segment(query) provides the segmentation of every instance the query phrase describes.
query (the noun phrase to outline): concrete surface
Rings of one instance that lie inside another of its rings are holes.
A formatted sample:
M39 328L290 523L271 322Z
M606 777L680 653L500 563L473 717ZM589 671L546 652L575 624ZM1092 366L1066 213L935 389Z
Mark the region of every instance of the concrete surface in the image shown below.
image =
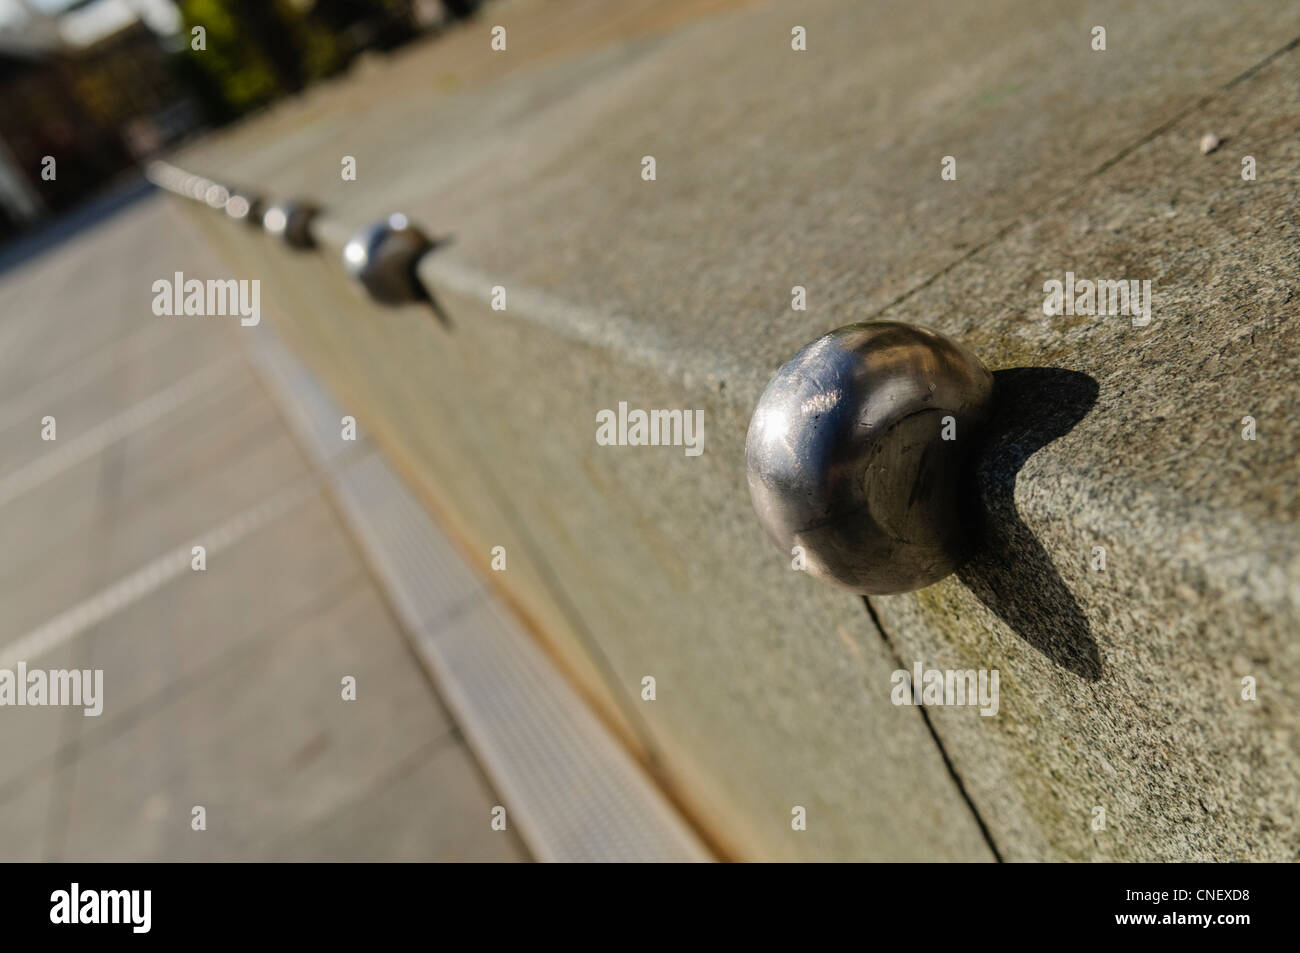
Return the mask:
M1300 426L1294 413L1300 357L1297 287L1300 282L1300 144L1285 118L1300 110L1300 50L1290 49L1063 200L884 313L950 331L1002 365L1046 365L1094 382L1083 392L1067 378L1004 386L1004 420L983 464L981 490L995 526L987 551L958 577L920 593L876 602L886 629L907 653L950 668L963 659L994 659L1004 675L1005 715L976 726L941 710L935 724L1000 842L1012 857L1289 861L1300 855ZM1081 274L1149 276L1155 289L1152 325L1136 329L1124 318L1048 318L1030 313L1017 289L1069 267ZM1217 129L1229 146L1206 157L1195 146L1203 129ZM1108 810L1106 832L1070 825L1100 804ZM1266 171L1253 183L1239 177L1241 155L1252 154ZM1261 686L1257 701L1243 701L1241 679L1249 675ZM1090 569L1095 546L1108 549L1106 572ZM1244 415L1257 420L1258 440L1241 439ZM973 300L988 310L981 320L960 313ZM1063 436L1031 455L1045 434Z
M493 60L486 27L533 7L504 4L458 35L292 104L177 159L195 171L319 199L349 225L400 208L451 241L420 267L451 323L443 328L424 310L375 313L344 285L333 262L282 256L209 218L203 221L242 274L264 273L303 353L376 423L377 434L482 553L499 542L529 555L509 582L562 656L704 824L739 857L1292 860L1298 854L1300 545L1294 414L1297 150L1294 134L1300 10L1288 3L821 3L761 4L550 58L523 41ZM876 316L924 324L957 336L1000 373L1002 412L980 470L989 548L966 572L921 593L860 602L793 574L761 535L745 494L743 442L749 414L770 372L805 342L835 326ZM997 668L1003 676L1000 716L891 706L888 674L920 660L928 667ZM706 454L596 447L593 415L624 400L633 406L705 409ZM1154 282L1153 323L1044 317L1042 283L1065 273ZM509 311L492 312L486 303L493 284L509 289ZM643 674L663 685L653 706L637 696ZM358 182L339 181L341 155L358 156ZM789 310L793 284L808 287L809 311ZM808 831L790 831L791 805L808 807ZM808 52L788 48L793 24L808 27ZM1212 129L1226 142L1204 157L1196 141ZM1239 439L1243 414L1259 420L1259 441ZM1110 553L1105 575L1088 570L1095 545ZM1239 699L1244 675L1259 679L1259 701ZM657 156L658 181L639 178L644 154ZM1094 24L1108 28L1106 52L1089 47ZM957 181L939 179L944 155L958 159ZM1240 179L1244 154L1258 160L1258 181ZM1108 828L1093 830L1094 808L1106 808Z
M215 278L225 269L156 195L0 274L0 538L0 655L7 656L70 609L96 610L89 623L69 625L28 667L103 669L105 707L97 718L77 708L0 707L0 860L525 860L528 855L514 833L490 830L491 809L498 801L451 721L273 402L254 377L226 317L170 318L153 316L151 282L175 271ZM276 502L223 550L210 550L206 572L184 570L131 587L119 584L169 552L209 540L270 501ZM159 393L171 393L160 415L132 416L132 410ZM357 677L357 701L341 700L342 676ZM57 440L41 441L41 418L57 418ZM206 807L206 831L191 830L193 806Z

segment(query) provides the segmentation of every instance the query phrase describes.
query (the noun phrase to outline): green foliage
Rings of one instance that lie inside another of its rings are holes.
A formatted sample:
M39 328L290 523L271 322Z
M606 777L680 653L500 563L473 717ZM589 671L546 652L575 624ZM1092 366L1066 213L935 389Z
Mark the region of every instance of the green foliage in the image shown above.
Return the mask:
M277 0L178 0L184 23L184 56L205 75L224 102L222 112L230 117L249 111L344 68L353 52L344 35L347 16L340 18L334 5L324 0L306 5ZM201 25L206 32L206 50L193 50L191 29ZM373 7L375 17L396 16L403 10L401 2L391 9L378 2ZM352 5L347 9L351 12L366 8Z
M267 103L278 96L281 91L273 64L261 49L241 35L236 5L228 0L181 0L179 5L184 23L183 37L186 55L213 81L232 113L241 113ZM192 29L200 25L206 32L206 50L192 49Z

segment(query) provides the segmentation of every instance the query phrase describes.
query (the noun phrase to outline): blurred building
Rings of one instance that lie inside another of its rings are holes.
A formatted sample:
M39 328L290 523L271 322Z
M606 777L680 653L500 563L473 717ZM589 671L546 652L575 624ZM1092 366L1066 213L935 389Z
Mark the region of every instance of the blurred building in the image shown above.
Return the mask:
M49 213L68 208L120 173L206 124L222 124L343 71L365 50L392 50L428 31L475 12L480 0L69 0L55 13L26 0L0 0L0 193L0 241ZM202 26L204 42L200 51L191 46L192 32ZM39 0L43 5L56 5L64 0ZM55 162L52 178L46 156Z
M44 215L68 207L130 166L192 130L201 122L201 110L186 88L177 83L159 30L167 28L166 10L176 8L146 0L84 0L55 15L25 3L23 13L0 28L0 194L0 237L20 229ZM170 20L173 30L180 18Z
M21 101L22 87L32 75L41 71L45 60L45 52L34 43L0 31L0 93L7 105L0 113L0 236L38 218L44 210L44 203L28 179L25 159L32 154L31 141L34 137L26 130L16 107Z

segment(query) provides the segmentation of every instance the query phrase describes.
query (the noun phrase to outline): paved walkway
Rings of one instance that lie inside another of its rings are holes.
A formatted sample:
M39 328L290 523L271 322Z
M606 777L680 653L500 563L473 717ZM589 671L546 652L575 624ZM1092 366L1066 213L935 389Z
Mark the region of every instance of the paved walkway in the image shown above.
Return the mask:
M103 669L103 713L87 718L80 708L0 707L0 860L525 860L528 854L514 833L490 830L491 809L498 801L441 702L274 401L255 376L226 318L159 318L151 311L152 283L177 271L207 279L227 272L159 196L144 198L63 244L0 274L0 643L0 669ZM207 570L191 569L191 546L207 546ZM342 699L343 677L356 677L356 701ZM42 441L42 419L55 417L56 440ZM205 808L206 830L193 830L194 807Z

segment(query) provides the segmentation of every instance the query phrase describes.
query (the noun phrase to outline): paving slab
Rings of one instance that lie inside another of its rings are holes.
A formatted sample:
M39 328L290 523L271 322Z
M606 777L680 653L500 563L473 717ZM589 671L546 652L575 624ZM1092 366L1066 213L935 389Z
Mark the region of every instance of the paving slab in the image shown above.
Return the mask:
M434 742L352 803L326 819L286 837L282 845L267 850L266 859L281 862L327 862L341 859L410 862L514 862L528 860L528 854L512 829L492 832L491 839L483 837L483 829L489 827L496 799L461 745Z
M147 432L131 437L11 504L8 510L21 510L13 531L35 541L23 557L13 553L0 587L8 596L3 632L15 637L58 613L79 592L98 592L160 555L179 546L201 543L204 536L306 473L304 460L264 394L254 391L251 399L230 388L212 397L198 412L158 423ZM58 515L62 499L82 500L68 517ZM89 508L95 516L89 526L75 518ZM257 387L247 368L240 369L245 387Z
M104 713L97 719L82 721L80 736L86 744L96 744L200 683L227 663L227 656L269 638L338 602L338 594L364 582L365 569L328 503L319 494L259 530L218 558L211 559L205 572L184 575L147 598L126 607L81 638L80 663L102 669L108 689ZM268 585L268 566L276 569Z
M193 277L229 277L220 271L220 260L170 231L157 213L158 197L152 195L50 252L29 261L24 268L0 274L5 296L0 366L4 371L0 392L4 400L44 383L52 374L126 341L156 319L152 312L153 282L188 269ZM200 348L223 319L185 320L185 341Z
M55 783L74 785L65 848L68 859L232 859L258 853L276 833L321 820L368 789L394 765L451 729L386 607L368 585L356 585L325 611L223 658L225 664L187 694L141 718L130 730L91 747ZM208 830L191 831L190 816L194 804L208 809ZM357 679L356 701L342 700L341 679L348 674Z
M256 859L292 833L302 852L319 836L330 859L397 859L408 847L384 828L384 796L418 809L421 796L438 810L415 820L427 859L529 859L518 840L491 832L487 808L497 801L451 722L348 532L270 395L251 370L234 330L208 322L158 318L149 310L151 282L176 270L220 275L220 260L155 197L0 275L5 390L0 396L0 531L11 544L0 558L0 655L18 654L32 668L101 670L104 711L88 718L80 708L8 707L0 708L0 856L7 860ZM58 415L59 440L44 443L23 424L37 410ZM213 540L204 572L167 555L209 537ZM185 381L223 367L213 386L186 393ZM191 829L191 807L208 808L208 830ZM344 675L358 679L357 701L341 698ZM182 399L158 401L178 388Z

